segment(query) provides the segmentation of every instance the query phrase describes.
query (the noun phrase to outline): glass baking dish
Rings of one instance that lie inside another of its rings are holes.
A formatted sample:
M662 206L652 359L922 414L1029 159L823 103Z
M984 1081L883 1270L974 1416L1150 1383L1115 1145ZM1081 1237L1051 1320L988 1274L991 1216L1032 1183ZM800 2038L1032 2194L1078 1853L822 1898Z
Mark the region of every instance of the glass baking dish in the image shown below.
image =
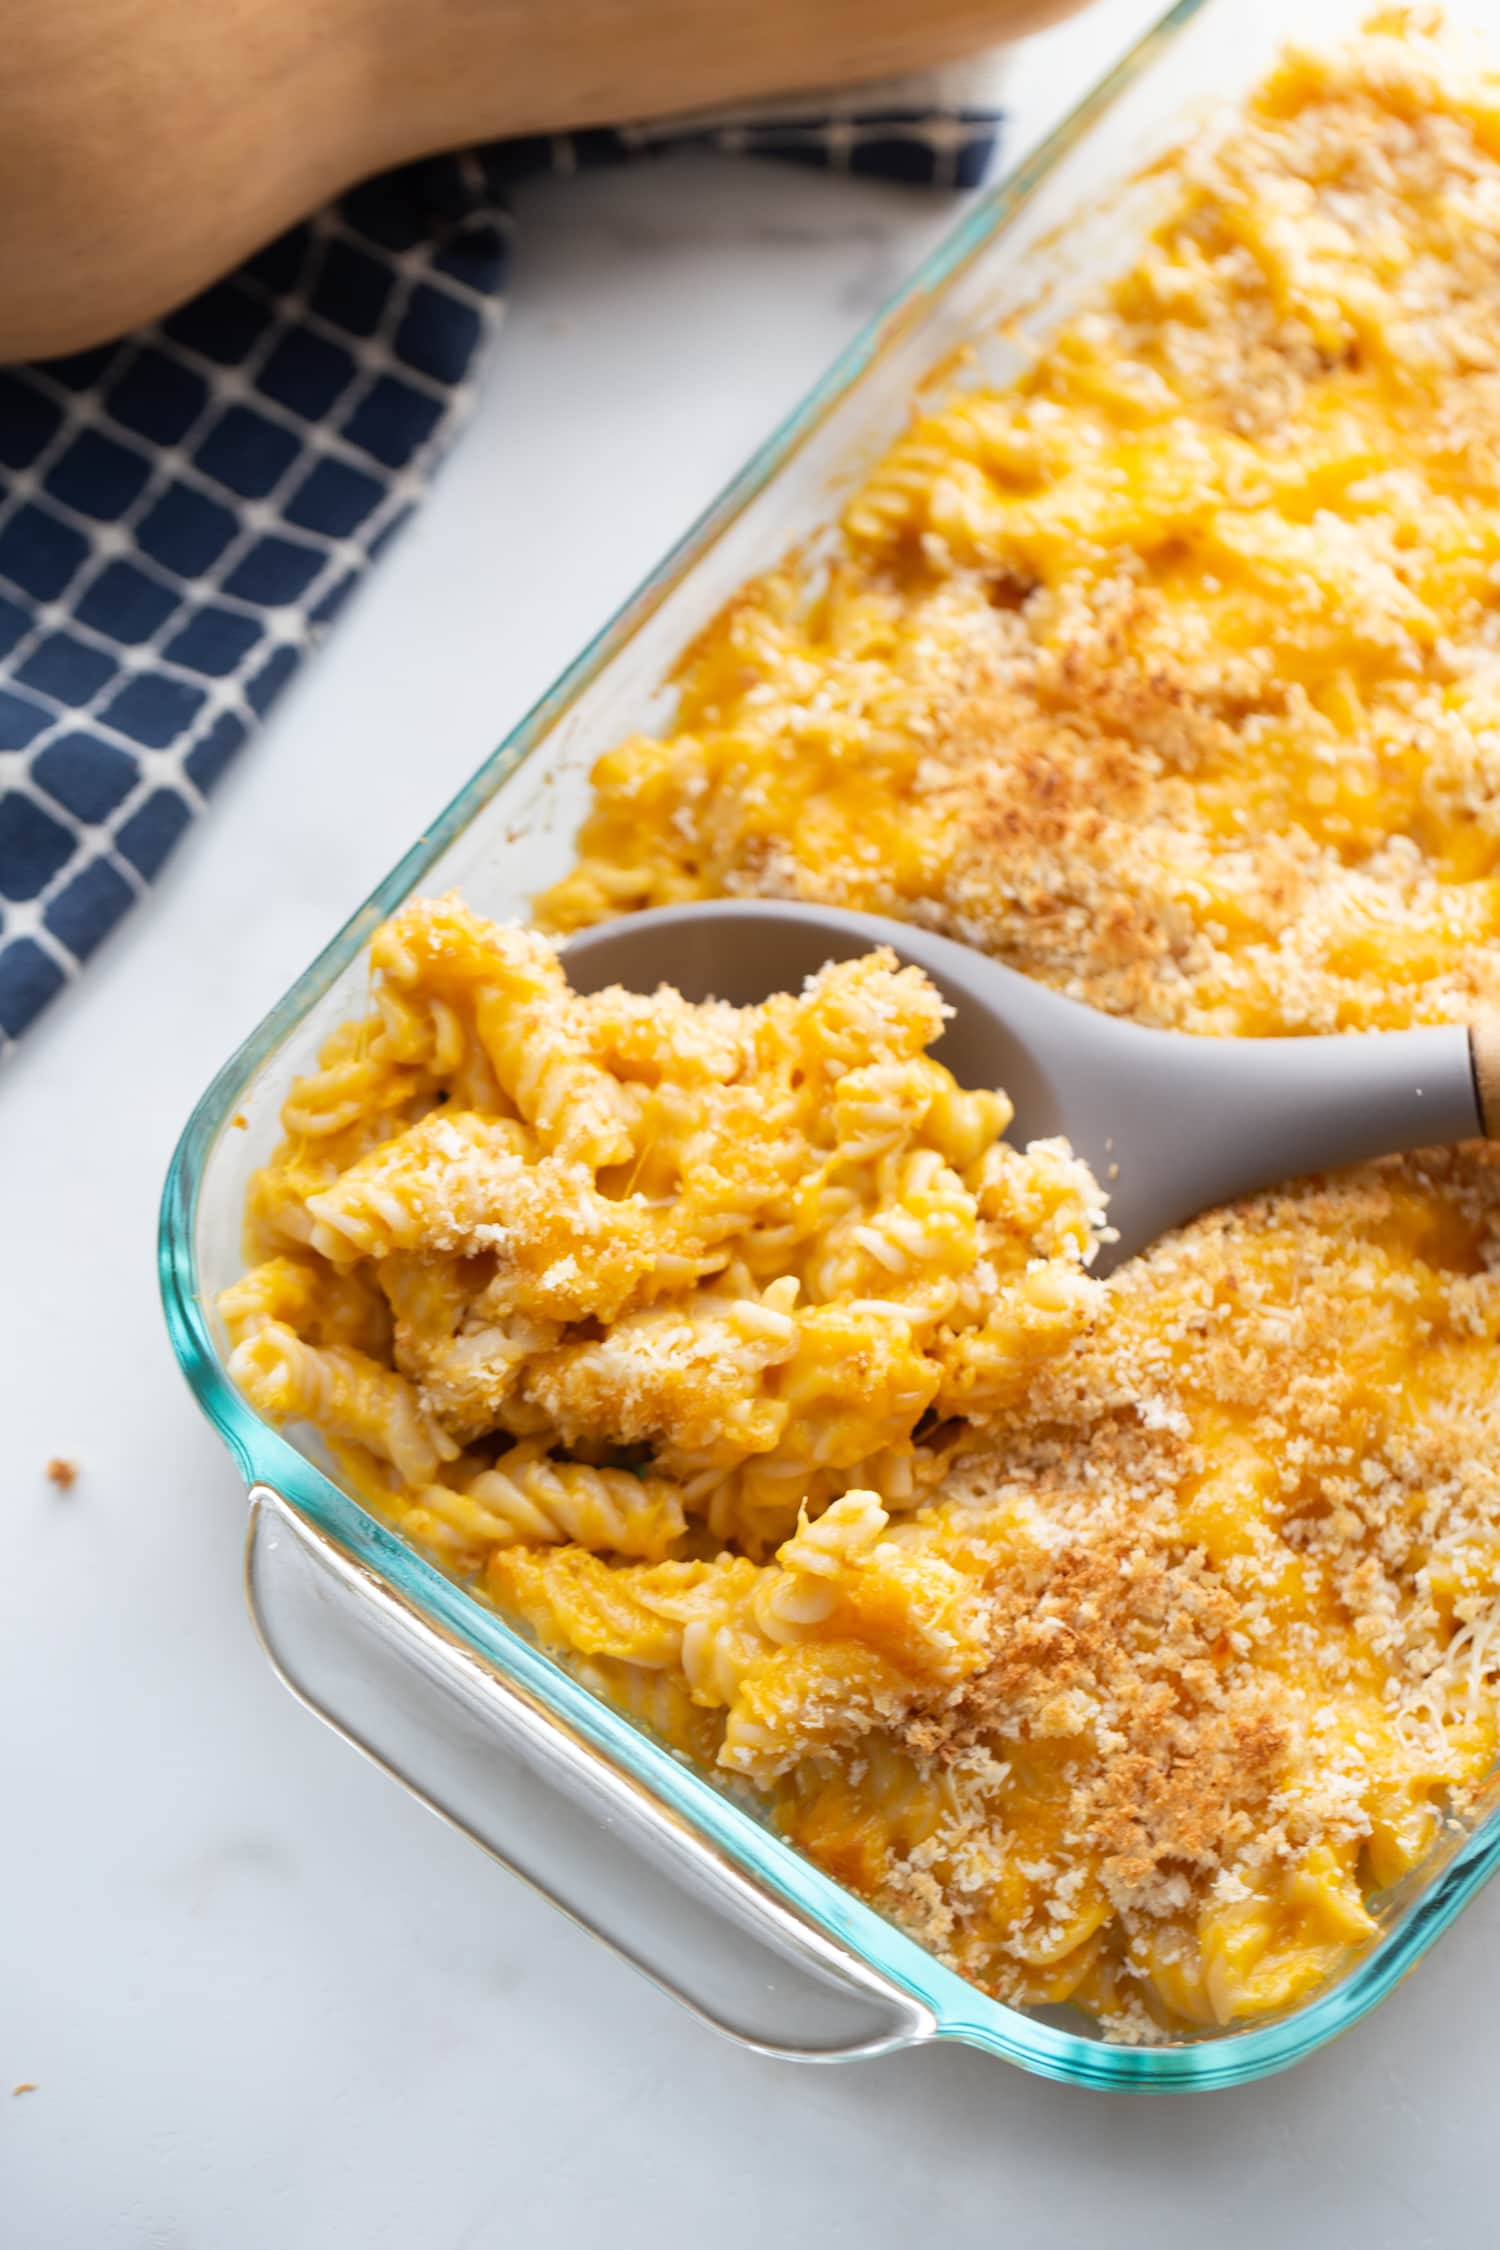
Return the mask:
M903 423L923 382L1007 381L1035 336L1131 259L1164 191L1152 161L1248 90L1283 40L1306 29L1306 0L1180 0L1035 153L980 202L431 827L218 1075L194 1112L175 1155L164 1194L159 1256L167 1320L185 1374L251 1486L246 1587L270 1658L295 1693L421 1797L707 2019L747 2043L778 2054L830 2059L957 2039L1064 2082L1163 2091L1229 2085L1287 2066L1356 2021L1413 1965L1500 1862L1500 1788L1381 1906L1379 1938L1320 1994L1279 2018L1141 2049L1114 2044L1065 2011L1019 2012L987 1999L773 1834L753 1811L607 1707L338 1487L309 1448L264 1424L228 1381L214 1298L239 1270L240 1215L247 1176L269 1149L285 1088L336 1023L363 1006L362 946L408 893L458 886L479 911L511 916L567 866L594 756L660 716L674 659L746 578L800 543L806 550ZM1365 6L1325 0L1314 23L1320 40L1356 27Z

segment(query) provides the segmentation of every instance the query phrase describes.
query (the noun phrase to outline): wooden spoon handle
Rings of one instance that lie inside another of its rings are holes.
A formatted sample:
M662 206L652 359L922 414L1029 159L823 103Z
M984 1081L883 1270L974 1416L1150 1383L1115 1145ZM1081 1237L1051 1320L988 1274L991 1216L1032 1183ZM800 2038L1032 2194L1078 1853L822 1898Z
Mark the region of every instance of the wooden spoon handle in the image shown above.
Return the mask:
M1470 1044L1475 1083L1485 1136L1500 1140L1500 1013L1484 1017L1470 1027Z

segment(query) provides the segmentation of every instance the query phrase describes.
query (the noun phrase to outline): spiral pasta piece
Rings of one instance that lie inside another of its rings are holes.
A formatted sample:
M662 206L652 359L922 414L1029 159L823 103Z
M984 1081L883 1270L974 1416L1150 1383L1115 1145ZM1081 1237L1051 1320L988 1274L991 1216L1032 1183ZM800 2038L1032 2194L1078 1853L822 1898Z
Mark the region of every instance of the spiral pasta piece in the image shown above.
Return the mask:
M540 1441L529 1441L501 1456L493 1467L476 1475L467 1486L467 1498L483 1511L486 1534L496 1545L573 1543L589 1549L654 1560L666 1555L683 1533L686 1521L679 1493L666 1480L548 1459Z
M350 1348L310 1346L280 1321L271 1320L255 1330L231 1355L229 1372L257 1407L275 1421L302 1420L314 1422L335 1438L357 1444L389 1461L408 1485L421 1486L432 1480L441 1462L456 1459L461 1449L428 1415L415 1388L399 1375Z

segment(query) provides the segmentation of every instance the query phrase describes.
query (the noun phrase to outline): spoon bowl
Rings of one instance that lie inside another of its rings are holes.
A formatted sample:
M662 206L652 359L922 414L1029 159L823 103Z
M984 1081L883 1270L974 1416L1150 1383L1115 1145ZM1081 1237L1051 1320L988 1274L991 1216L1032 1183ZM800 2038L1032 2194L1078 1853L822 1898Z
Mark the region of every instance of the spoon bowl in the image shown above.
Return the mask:
M1500 1029L1490 1025L1274 1038L1211 1037L1143 1027L1076 1002L963 944L892 919L779 900L718 900L628 915L576 935L562 958L573 988L589 993L613 984L648 993L664 982L695 1002L714 997L747 1006L780 991L796 992L821 967L883 946L925 971L954 1012L938 1044L938 1057L965 1087L1002 1087L1015 1107L1009 1137L1019 1143L1061 1135L1089 1165L1107 1194L1114 1240L1102 1246L1094 1270L1105 1271L1211 1205L1296 1177L1383 1155L1475 1138L1500 1127Z

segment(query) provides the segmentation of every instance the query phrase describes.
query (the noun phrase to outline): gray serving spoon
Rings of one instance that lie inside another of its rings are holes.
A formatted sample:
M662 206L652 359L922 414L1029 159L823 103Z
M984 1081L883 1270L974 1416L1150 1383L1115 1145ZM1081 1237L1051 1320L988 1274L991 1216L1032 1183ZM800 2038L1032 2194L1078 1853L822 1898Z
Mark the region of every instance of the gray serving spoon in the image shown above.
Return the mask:
M744 1005L799 986L817 968L883 945L924 970L956 1012L941 1038L938 1057L964 1086L1002 1087L1016 1106L1011 1139L1065 1136L1105 1187L1117 1240L1102 1250L1095 1269L1103 1272L1210 1205L1295 1177L1382 1155L1500 1133L1500 1022L1388 1032L1269 1038L1209 1037L1144 1028L1069 999L964 945L895 920L789 902L728 900L641 912L587 930L569 941L562 958L573 988L586 993L614 983L645 993L666 982L692 1001L715 997Z

